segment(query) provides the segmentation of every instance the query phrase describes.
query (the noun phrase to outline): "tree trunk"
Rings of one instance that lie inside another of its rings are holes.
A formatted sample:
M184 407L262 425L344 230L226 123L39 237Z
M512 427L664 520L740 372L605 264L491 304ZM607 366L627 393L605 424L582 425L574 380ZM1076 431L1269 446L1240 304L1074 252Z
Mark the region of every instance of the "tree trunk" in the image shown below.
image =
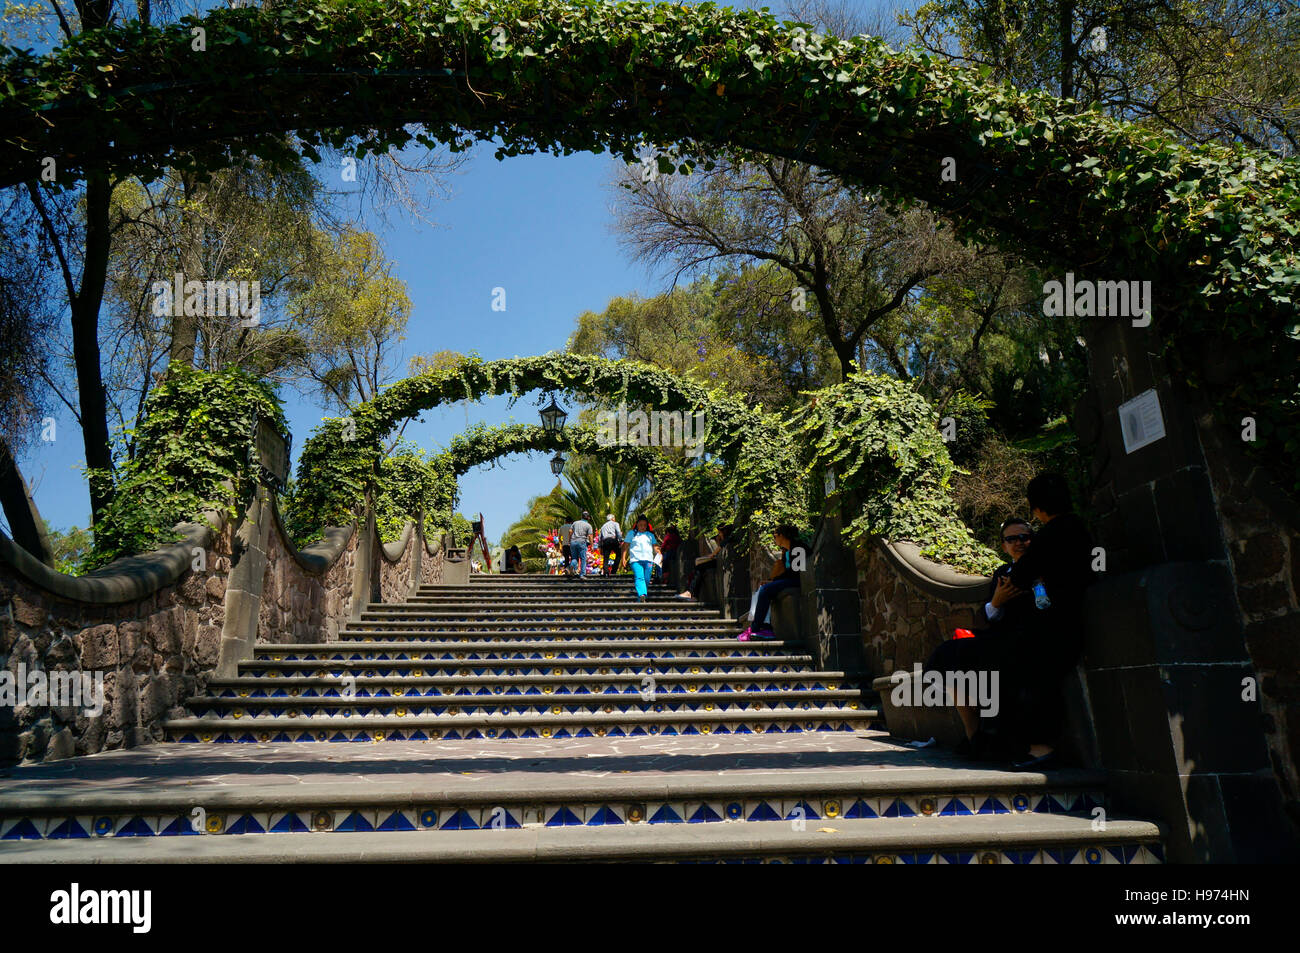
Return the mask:
M86 245L80 288L70 305L80 414L86 463L87 467L112 473L113 465L108 425L106 391L102 378L98 329L98 316L104 292L110 247L109 211L112 186L105 175L97 174L87 177L85 198L86 226ZM100 512L113 498L112 479L92 475L90 482L92 527Z
M1073 81L1075 50L1073 33L1074 7L1074 0L1061 0L1059 8L1060 76L1060 98L1069 99L1074 96L1074 85Z
M173 301L172 333L168 359L169 365L174 362L192 366L195 361L198 327L198 317L184 314L183 294L180 299ZM203 230L200 216L191 211L182 221L179 260L183 281L203 280L202 238ZM185 179L185 195L188 202L201 201L201 196L197 195L195 182Z
M46 527L40 516L27 484L21 473L6 441L0 438L0 503L7 519L14 542L45 564L53 568L55 562Z

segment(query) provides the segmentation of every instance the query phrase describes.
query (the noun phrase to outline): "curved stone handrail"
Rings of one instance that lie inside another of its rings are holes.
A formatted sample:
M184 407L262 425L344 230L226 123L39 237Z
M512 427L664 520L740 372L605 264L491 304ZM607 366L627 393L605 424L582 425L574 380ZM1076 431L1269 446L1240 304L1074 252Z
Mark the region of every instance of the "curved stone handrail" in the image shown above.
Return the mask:
M934 562L921 555L919 546L909 541L888 541L878 538L877 545L887 560L904 579L925 593L947 601L960 603L984 601L992 578L962 573L946 565Z
M195 549L206 550L226 526L226 517L219 510L204 510L206 523L179 523L173 528L185 538L148 553L122 557L102 568L84 576L70 576L45 565L5 535L0 532L0 559L33 585L65 599L93 605L117 605L142 599L175 582L191 567Z
M275 528L285 549L303 570L316 574L324 573L339 559L352 535L358 530L355 522L343 527L326 527L322 530L325 539L309 544L300 550L295 544L285 528L277 499L272 495L270 508L273 514Z

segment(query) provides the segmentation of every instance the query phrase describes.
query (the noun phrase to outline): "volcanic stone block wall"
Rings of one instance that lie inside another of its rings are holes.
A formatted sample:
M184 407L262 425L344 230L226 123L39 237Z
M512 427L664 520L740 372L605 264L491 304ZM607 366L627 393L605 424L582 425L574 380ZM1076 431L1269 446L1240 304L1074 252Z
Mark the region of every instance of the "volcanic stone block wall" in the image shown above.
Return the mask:
M1246 648L1260 680L1260 700L1264 715L1263 730L1273 766L1294 822L1300 825L1300 509L1265 476L1248 465L1239 447L1224 443L1234 435L1216 427L1207 414L1198 423L1235 583L1237 602L1243 619Z
M56 708L39 699L35 704L0 704L0 763L46 761L163 740L163 720L183 714L184 700L205 690L219 659L234 535L230 525L221 520L221 531L209 534L208 546L182 546L168 564L161 551L124 560L92 577L62 577L40 566L3 539L9 558L0 558L0 667L28 685L31 672L76 672L103 678L104 704ZM259 610L258 643L314 643L335 640L351 609L354 565L364 534L353 529L327 528L326 540L299 551L287 537L274 510ZM440 582L445 568L442 547L427 547L413 522L405 529L401 551L373 562L386 600L406 599L417 573L424 583ZM80 592L81 599L59 594L60 589Z
M332 562L325 568L308 566L283 532L278 521L268 538L267 559L259 617L258 641L275 644L324 642L336 639L341 625L347 618L350 606L352 582L359 534L354 532Z
M5 561L0 559L0 667L15 675L36 671L102 673L104 693L102 711L91 713L95 705L59 708L43 704L0 705L0 763L49 760L148 743L162 738L161 721L188 697L202 690L217 659L223 621L226 580L230 569L231 531L226 525L205 552L206 568L188 571L180 579L134 601L118 604L99 604L68 600L31 583Z
M857 550L859 600L861 608L861 628L867 672L873 677L891 674L896 669L910 670L914 663L923 662L940 643L951 637L955 628L972 628L975 624L975 614L983 600L966 591L954 590L946 596L925 591L914 577L902 572L885 555L881 548L874 545Z

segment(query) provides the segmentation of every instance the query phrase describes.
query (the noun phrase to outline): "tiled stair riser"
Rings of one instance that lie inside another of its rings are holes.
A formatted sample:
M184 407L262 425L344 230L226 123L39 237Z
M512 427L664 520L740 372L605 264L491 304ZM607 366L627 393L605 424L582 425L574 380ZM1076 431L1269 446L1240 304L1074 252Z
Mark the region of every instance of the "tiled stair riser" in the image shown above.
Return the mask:
M533 826L614 826L628 824L779 823L826 825L840 818L888 822L895 819L968 815L972 817L1040 813L1088 816L1103 803L1101 791L1020 794L914 795L881 797L852 794L625 802L450 804L404 807L369 806L265 811L207 810L198 805L186 812L95 814L0 818L0 840L253 834L264 833L347 833L377 831L502 830Z
M377 743L388 741L549 739L729 734L796 733L806 731L855 731L866 727L876 717L874 712L848 713L862 717L844 721L845 714L819 712L816 721L753 719L745 721L660 722L648 715L633 724L602 725L577 723L563 726L536 726L497 719L497 724L462 728L404 727L395 719L381 728L340 728L333 724L319 729L277 726L274 720L267 720L265 726L249 724L218 730L197 730L181 724L168 724L168 740L186 743L237 743L328 742Z

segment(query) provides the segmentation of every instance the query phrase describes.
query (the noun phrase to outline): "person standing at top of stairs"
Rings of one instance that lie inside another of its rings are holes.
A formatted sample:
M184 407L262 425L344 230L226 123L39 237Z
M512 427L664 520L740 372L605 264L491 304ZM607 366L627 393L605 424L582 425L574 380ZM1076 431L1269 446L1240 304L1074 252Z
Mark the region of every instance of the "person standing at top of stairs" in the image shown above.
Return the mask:
M564 572L567 575L571 573L572 566L571 562L572 558L572 540L573 522L567 521L560 526L558 533L559 535L561 554L563 562Z
M579 577L584 577L587 573L587 552L592 540L595 530L590 521L590 515L588 511L584 510L580 519L572 523L572 537L570 545L572 557L577 563Z

